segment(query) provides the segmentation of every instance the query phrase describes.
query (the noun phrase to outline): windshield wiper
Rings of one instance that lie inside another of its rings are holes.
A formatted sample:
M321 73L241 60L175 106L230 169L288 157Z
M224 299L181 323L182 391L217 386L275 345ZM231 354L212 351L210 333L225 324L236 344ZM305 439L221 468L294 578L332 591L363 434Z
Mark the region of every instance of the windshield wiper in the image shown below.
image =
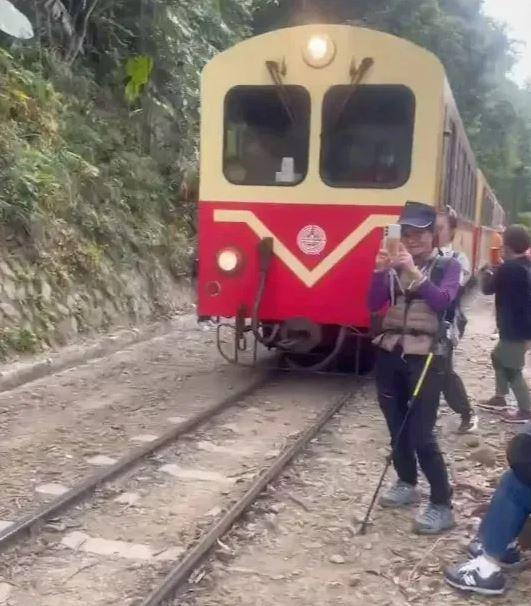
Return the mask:
M352 61L350 69L350 73L351 81L348 92L337 114L332 126L327 132L334 132L338 127L345 111L351 99L368 72L374 64L374 59L370 57L367 57L362 60L361 65L357 69L355 60Z
M280 64L276 61L268 60L266 62L266 66L273 82L275 85L281 102L292 124L294 124L296 119L290 103L290 99L283 81L283 76L285 76L287 71L285 63Z

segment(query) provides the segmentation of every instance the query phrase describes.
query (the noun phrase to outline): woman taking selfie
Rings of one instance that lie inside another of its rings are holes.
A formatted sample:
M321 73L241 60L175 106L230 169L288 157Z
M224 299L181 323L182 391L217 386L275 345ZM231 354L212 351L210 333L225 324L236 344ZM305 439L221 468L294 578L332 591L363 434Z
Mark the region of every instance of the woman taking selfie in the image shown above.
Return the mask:
M433 208L422 203L408 202L400 218L401 238L397 254L392 256L387 249L380 250L377 256L375 270L368 297L369 311L376 313L387 307L381 333L374 341L379 349L376 371L376 380L379 404L387 422L393 447L393 463L399 479L379 501L383 507L401 507L419 502L417 459L429 483L431 491L428 507L415 519L415 530L422 534L438 534L454 526L454 518L451 503L452 493L445 464L434 433L440 396L444 382L448 349L445 336L444 315L458 294L461 268L456 259L441 257L435 247L435 232L436 214ZM408 403L425 367L430 352L435 354L419 393L408 415Z

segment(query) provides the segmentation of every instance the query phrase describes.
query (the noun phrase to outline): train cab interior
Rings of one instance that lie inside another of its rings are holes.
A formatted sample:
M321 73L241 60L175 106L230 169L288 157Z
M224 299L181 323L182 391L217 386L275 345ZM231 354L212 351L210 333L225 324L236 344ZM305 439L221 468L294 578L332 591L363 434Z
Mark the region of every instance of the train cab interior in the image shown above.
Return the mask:
M242 185L296 185L305 178L308 168L310 129L310 96L303 87L295 86L286 87L281 95L275 86L242 87L235 87L228 93L225 104L224 163L224 173L229 182Z

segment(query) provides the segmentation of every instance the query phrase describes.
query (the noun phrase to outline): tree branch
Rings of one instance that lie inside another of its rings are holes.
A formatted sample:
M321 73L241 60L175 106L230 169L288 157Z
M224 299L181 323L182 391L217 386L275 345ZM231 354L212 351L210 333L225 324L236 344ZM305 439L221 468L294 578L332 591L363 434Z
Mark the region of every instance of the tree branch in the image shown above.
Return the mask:
M70 67L77 58L83 47L86 37L91 16L101 0L94 0L84 14L82 22L81 31L72 37L70 47L65 57L65 60Z

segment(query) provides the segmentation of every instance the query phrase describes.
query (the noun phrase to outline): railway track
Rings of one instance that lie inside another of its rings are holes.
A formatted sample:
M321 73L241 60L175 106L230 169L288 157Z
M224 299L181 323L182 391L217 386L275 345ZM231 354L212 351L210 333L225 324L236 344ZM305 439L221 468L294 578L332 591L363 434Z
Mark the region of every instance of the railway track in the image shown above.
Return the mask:
M193 572L217 543L240 517L255 501L271 482L278 478L288 464L302 451L327 423L353 396L350 392L334 400L312 424L288 447L251 483L243 495L220 518L201 538L171 570L165 578L141 604L141 606L159 606L176 593L186 582Z
M240 401L266 383L270 373L265 371L261 376L250 384L183 421L170 429L157 439L133 450L114 464L82 480L65 493L33 512L19 519L0 533L0 550L5 549L15 542L35 532L38 526L61 513L89 496L104 484L124 474L144 459L203 425L235 403Z
M197 331L191 334L177 333L118 352L109 357L43 379L0 395L0 454L2 461L2 493L0 497L0 531L6 521L21 517L55 495L57 490L65 491L100 467L93 459L100 456L119 460L134 446L163 435L170 426L199 412L220 399L220 394L229 394L251 381L263 368L253 370L230 367L219 361L215 352L205 351L203 332Z
M40 606L55 604L59 594L63 606L90 603L94 605L112 604L161 605L182 586L216 543L238 518L348 400L345 390L320 377L308 378L298 382L291 377L277 375L272 385L270 372L265 372L255 381L169 430L155 441L136 448L116 463L78 482L69 491L15 522L0 534L2 580L13 583L20 556L25 563L23 579L17 578L10 603L19 606L34 604L36 590ZM143 483L145 505L139 511L131 500L117 514L115 502L123 495L129 495ZM101 572L94 578L92 572L109 566L107 589L94 598L96 587L101 586ZM142 588L128 572L131 565L142 567ZM160 517L164 531L153 533L153 521ZM136 542L140 536L150 538L154 546ZM166 478L160 481L160 468L166 471ZM174 524L183 511L183 524ZM323 408L323 402L331 399L332 403ZM223 423L226 417L236 423ZM238 426L245 429L240 436ZM41 595L55 596L48 600ZM113 580L117 590L112 592ZM81 589L69 588L73 584Z

